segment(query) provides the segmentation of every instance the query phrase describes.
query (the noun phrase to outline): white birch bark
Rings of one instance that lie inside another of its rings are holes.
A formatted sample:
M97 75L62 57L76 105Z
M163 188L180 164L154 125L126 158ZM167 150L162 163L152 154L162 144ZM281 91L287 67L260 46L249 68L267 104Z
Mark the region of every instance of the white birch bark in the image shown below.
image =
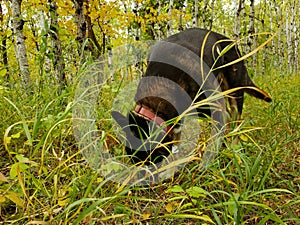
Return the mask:
M298 36L297 38L297 30L296 19L296 15L299 10L299 7L296 11L296 0L292 1L294 2L291 2L290 13L291 19L290 17L289 31L291 44L291 56L290 61L291 65L290 70L291 73L295 73L296 72L295 68L296 68L297 61L296 60L296 55L299 50L297 49L296 48L296 43L297 43L296 39L300 37Z
M211 31L213 26L214 12L215 0L211 0L211 10L209 24L209 28Z
M7 43L6 38L7 40L7 35L5 34L6 35L2 37L2 39L1 43L0 48L2 59L3 65L6 71L5 72L5 81L9 82L9 69L8 62L7 47ZM2 6L2 0L0 0L0 32L2 35L5 28L6 30L4 23L4 18Z
M295 4L295 11L296 9L295 15L295 24L294 28L295 32L295 39L294 44L295 42L294 55L295 61L294 65L295 65L294 71L295 73L299 73L299 63L300 65L299 56L299 48L300 30L300 11L299 13L300 5L300 1L297 1ZM298 25L296 22L296 21L298 21Z
M289 73L292 72L292 38L291 30L292 32L293 21L291 19L290 13L290 9L291 5L289 3L288 6L286 8L286 23L285 30L286 34L287 52L287 61L288 71Z
M194 16L193 20L194 19L193 21L194 27L198 27L199 25L199 7L198 0L195 0L194 3Z
M254 45L255 40L254 36L255 30L254 23L255 13L254 0L250 0L250 5L249 22L248 37L247 44L248 48L248 52L250 52L252 50L252 46ZM257 66L257 56L255 53L252 57L252 66L254 69L256 64Z
M241 35L241 14L243 13L244 5L244 0L237 0L236 3L236 7L237 5L236 11L234 27L234 34L236 39L240 39Z
M16 58L17 58L20 70L20 74L22 81L22 85L28 92L31 85L30 73L25 42L25 38L23 32L24 20L22 19L21 12L21 6L22 0L11 0L12 18L12 23L14 36L15 46L15 50Z
M261 72L263 76L265 73L266 63L267 55L267 51L265 47L262 52L263 56L262 57L262 67L261 65L262 72ZM266 32L265 21L265 14L262 14L262 18L261 20L262 24L262 28L263 32ZM261 8L261 12L267 11L266 10L266 0L265 0L259 5L263 5L263 8Z
M281 71L283 63L283 56L282 58L283 53L282 36L282 29L284 29L280 26L281 22L282 14L281 5L282 3L278 5L276 1L274 1L275 6L274 6L276 18L277 30L278 35L277 36L277 43L276 50L279 57L278 58L279 70ZM274 50L275 52L275 49Z
M247 43L250 49L253 44L253 34L255 33L254 22L255 13L254 0L250 0L250 8L249 21L248 38L248 43Z
M207 28L206 23L207 20L206 15L208 13L206 13L208 6L209 0L204 0L204 6L202 10L202 26L203 28Z
M272 32L274 31L273 22L274 22L273 11L272 9L275 9L276 10L275 6L276 5L271 2L269 2L269 17L270 31ZM272 55L275 51L275 42L273 38L271 41L271 53Z
M168 17L169 19L167 25L167 34L169 37L172 33L173 34L172 19L172 15L174 0L170 0L169 2Z
M158 21L157 25L158 23L158 29L157 34L158 40L161 40L162 38L162 30L161 32L162 28L162 25L160 21ZM159 17L161 14L161 1L158 1L158 9L157 16Z
M43 74L44 72L48 72L47 73L51 71L51 67L52 63L50 57L47 57L47 54L43 54L47 51L49 50L47 49L42 53L43 55L43 65L38 69L40 69L39 74ZM39 25L41 28L42 33L45 34L49 31L48 30L48 21L47 23L48 17L46 20L45 15L45 13L43 12L39 12L40 16ZM47 39L46 35L44 35L43 39L44 38ZM35 81L38 82L43 82L41 81ZM40 83L37 83L37 87L39 84ZM43 41L44 43L47 41ZM47 48L42 48L45 49Z
M139 3L138 2L134 2L133 12L134 12L136 20L135 35L135 40L140 40L141 33L140 29L139 14L139 5L138 5Z

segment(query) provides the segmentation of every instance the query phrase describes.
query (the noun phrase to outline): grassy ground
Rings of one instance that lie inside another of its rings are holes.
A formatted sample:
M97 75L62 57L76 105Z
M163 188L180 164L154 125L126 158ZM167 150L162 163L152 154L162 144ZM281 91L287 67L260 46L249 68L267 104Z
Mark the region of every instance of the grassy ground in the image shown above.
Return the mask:
M23 98L21 93L14 89L1 89L0 107L2 112L1 117L0 133L3 140L0 145L0 218L1 224L202 224L300 224L300 117L300 75L288 75L282 76L271 72L264 77L255 77L256 83L272 95L274 101L269 104L247 96L243 116L245 120L241 130L246 131L255 128L262 128L247 132L241 136L239 145L229 145L222 150L206 171L199 171L199 161L190 162L175 178L150 187L121 187L117 184L102 177L88 166L78 149L72 132L72 113L68 103L72 101L71 89L57 99L50 88L46 88L29 98Z

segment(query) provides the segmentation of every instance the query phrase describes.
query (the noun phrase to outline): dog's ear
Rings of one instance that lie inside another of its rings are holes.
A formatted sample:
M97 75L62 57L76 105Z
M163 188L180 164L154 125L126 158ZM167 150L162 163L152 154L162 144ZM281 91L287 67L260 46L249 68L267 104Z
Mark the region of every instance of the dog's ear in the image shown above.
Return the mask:
M127 126L128 126L128 118L122 115L121 113L116 111L112 111L111 114L114 120L119 124L121 128L123 128Z
M269 94L262 90L258 88L253 84L252 88L251 86L249 87L245 87L245 92L255 97L263 100L267 102L272 102L272 98L269 95Z

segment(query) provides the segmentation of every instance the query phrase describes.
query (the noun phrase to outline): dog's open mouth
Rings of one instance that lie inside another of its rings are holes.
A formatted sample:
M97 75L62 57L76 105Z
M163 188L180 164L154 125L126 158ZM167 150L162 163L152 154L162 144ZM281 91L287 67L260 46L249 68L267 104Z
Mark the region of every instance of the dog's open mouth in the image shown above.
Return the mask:
M131 132L132 135L126 133L127 139L126 151L127 153L135 164L140 163L147 165L151 163L160 163L164 159L168 157L173 151L178 152L178 147L176 148L174 144L172 126L166 124L168 123L162 119L154 114L152 115L145 110L139 111L134 110L130 112L129 119L130 123L128 132ZM135 144L140 141L139 145Z

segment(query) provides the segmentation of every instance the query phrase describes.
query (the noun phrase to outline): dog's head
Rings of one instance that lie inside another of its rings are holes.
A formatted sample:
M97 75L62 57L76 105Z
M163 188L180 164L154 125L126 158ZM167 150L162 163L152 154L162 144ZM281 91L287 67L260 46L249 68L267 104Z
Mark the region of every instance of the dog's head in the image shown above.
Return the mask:
M113 111L112 114L113 119L115 120L125 133L126 137L126 152L131 158L134 163L138 163L142 162L146 165L149 165L151 163L159 163L172 152L173 142L173 137L171 127L166 125L165 121L158 117L149 118L135 111L130 111L126 117L117 111Z

